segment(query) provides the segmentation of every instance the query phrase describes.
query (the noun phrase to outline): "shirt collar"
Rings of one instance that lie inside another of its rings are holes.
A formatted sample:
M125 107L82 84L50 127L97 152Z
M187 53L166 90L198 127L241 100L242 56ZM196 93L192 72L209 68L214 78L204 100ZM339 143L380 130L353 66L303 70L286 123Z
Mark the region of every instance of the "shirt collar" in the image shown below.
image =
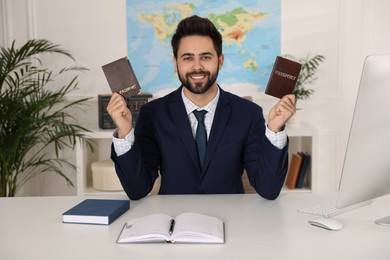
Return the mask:
M202 107L199 107L196 105L190 100L185 96L183 89L182 89L181 93L184 104L188 115L192 113L195 110L205 110L209 112L207 113L213 113L215 112L218 101L220 95L220 91L218 86L216 95L206 106Z

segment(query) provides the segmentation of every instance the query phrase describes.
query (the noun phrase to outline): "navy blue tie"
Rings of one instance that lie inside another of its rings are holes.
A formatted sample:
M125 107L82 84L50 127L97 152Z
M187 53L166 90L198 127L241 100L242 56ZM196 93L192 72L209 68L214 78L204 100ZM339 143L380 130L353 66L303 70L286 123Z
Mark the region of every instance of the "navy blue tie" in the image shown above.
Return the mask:
M204 122L204 117L207 112L206 110L199 110L201 111L194 110L193 112L198 122L195 139L197 145L199 158L201 167L203 168L203 163L205 155L207 142L207 135Z

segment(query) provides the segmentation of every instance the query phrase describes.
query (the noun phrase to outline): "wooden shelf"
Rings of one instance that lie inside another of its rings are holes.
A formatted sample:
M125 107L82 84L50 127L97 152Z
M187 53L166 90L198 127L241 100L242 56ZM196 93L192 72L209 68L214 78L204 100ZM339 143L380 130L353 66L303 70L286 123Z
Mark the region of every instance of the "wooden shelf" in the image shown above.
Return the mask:
M91 163L95 161L110 159L110 155L113 130L112 129L106 130L95 128L89 128L92 132L87 133L88 138L90 138L94 145L95 152L91 153L86 147L80 144L77 146L76 153L77 179L77 195L96 195L119 194L125 193L123 191L119 192L108 192L97 190L92 187L92 178ZM316 131L313 127L303 124L298 127L296 126L287 126L286 130L290 140L289 154L290 158L292 153L302 151L309 153L311 156L311 160L305 183L304 188L291 190L283 187L282 193L296 192L303 193L318 191L317 174L317 137Z

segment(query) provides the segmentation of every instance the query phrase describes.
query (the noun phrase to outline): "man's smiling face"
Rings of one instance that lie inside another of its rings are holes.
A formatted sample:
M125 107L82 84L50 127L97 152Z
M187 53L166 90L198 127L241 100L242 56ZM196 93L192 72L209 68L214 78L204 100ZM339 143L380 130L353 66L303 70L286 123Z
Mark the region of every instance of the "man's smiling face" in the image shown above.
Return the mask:
M218 57L210 37L195 35L193 36L186 36L181 39L176 60L174 59L176 70L180 80L184 87L194 94L202 94L206 92L215 84L218 76L219 69L221 68L223 61L223 55Z

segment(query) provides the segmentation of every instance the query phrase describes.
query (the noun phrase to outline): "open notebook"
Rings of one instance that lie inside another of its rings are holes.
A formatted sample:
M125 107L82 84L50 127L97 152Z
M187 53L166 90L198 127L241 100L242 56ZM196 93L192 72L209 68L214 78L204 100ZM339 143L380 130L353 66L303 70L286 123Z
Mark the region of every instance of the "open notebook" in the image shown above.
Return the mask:
M157 242L180 243L224 243L224 224L222 220L218 218L196 213L183 213L173 218L166 214L153 214L134 219L128 220L125 224L117 240L117 243L146 243Z

